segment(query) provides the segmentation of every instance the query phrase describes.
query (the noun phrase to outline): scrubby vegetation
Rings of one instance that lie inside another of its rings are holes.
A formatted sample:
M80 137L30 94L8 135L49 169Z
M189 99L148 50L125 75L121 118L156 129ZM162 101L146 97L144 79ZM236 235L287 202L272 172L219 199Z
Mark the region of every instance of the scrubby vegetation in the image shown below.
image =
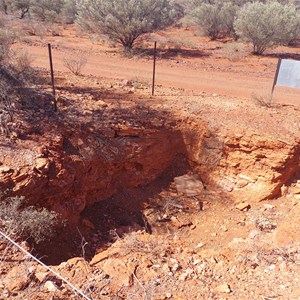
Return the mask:
M233 24L236 13L239 8L237 5L232 2L224 2L208 3L204 2L195 6L191 12L191 15L195 23L200 26L204 34L208 36L213 40L222 37L227 34L234 34L234 29Z
M253 2L255 3L250 3L243 7L238 13L235 22L234 27L237 34L239 36L244 40L251 43L253 46L253 53L257 54L261 54L268 48L274 45L288 44L299 36L300 30L300 15L295 6L290 4L284 5L277 2L269 2L265 3Z
M5 200L0 203L0 229L16 239L22 239L29 240L37 244L46 240L48 240L56 234L56 228L62 224L57 213L48 210L44 208L38 209L32 206L24 206L25 202L23 197L13 197Z
M239 38L244 41L252 43L254 54L262 54L268 48L274 45L286 44L290 43L299 37L300 29L300 15L295 1L255 1L257 2L239 0L237 1L223 1L215 0L211 1L205 0L195 0L190 5L188 11L194 23L199 25L205 35L209 36L212 40L230 35L235 39Z
M81 51L77 51L70 54L71 55L64 56L63 61L63 65L70 71L75 75L80 75L82 74L82 70L86 64L87 62L87 54Z
M0 5L0 10L6 14L11 14L15 15L21 19L28 18L44 21L60 21L64 20L69 23L74 21L76 6L75 0L51 0L53 1L45 0L1 0Z
M59 30L53 28L52 24L57 23L65 25L76 22L83 30L108 37L112 42L121 44L127 50L134 47L136 40L145 34L154 32L175 24L184 16L187 22L198 26L201 32L213 40L228 37L245 42L250 42L253 46L253 54L261 54L270 47L277 45L294 43L300 35L300 0L274 0L270 1L260 0L256 1L244 0L195 0L191 1L181 0L115 0L111 1L105 0L57 0L53 1L45 0L41 1L33 0L0 0L0 11L7 15L13 15L26 21L27 32L34 35L42 36L50 32L53 35L60 35Z
M169 0L160 1L162 0L130 0L99 0L95 1L85 0L78 5L78 24L84 28L90 30L106 35L112 40L121 44L126 49L130 49L133 47L135 40L143 34L152 32L159 29L163 29L170 25L174 24L181 16Z

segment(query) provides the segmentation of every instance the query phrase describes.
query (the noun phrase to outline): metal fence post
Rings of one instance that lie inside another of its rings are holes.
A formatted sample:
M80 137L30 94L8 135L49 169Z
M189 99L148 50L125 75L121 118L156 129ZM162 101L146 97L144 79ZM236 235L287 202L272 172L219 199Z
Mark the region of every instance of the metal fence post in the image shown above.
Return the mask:
M155 88L155 80L156 64L156 57L157 47L157 43L155 40L154 45L153 60L153 72L152 87L152 96L154 96Z
M50 66L51 76L52 86L54 102L54 110L56 113L57 109L56 92L55 89L54 74L53 67L53 63L52 56L51 45L49 42L48 46L49 58L50 62Z

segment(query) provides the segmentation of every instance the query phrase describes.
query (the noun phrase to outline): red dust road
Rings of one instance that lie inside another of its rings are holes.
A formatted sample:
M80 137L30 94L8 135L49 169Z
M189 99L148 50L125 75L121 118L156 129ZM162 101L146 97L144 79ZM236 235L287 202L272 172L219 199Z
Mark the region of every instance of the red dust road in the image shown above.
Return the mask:
M213 66L212 70L205 67L205 58L201 58L202 64L199 64L199 59L189 58L186 61L181 58L177 60L158 59L157 64L156 83L164 87L171 87L183 89L188 94L192 94L196 95L202 92L244 98L251 98L253 95L269 99L273 82L273 75L276 69L276 59L274 58L268 60L269 65L266 73L261 72L258 77L253 70L258 67L252 64L243 66L244 70L237 72L226 71L226 65L221 71L217 71L218 64L224 67L224 62L217 59L209 61ZM137 58L130 58L124 57L117 53L102 51L95 52L95 47L88 56L88 62L82 71L83 75L90 75L114 79L133 79L151 82L152 76L152 68L153 64L151 59ZM49 68L49 62L47 46L45 42L45 46L37 45L39 46L24 45L22 48L27 50L33 58L33 66ZM300 104L300 89L291 89L275 88L274 101L289 104ZM63 57L72 53L70 49L66 48L62 48L58 50L54 47L53 52L54 70L68 72L63 63ZM77 38L81 48L88 42L84 39L81 44L79 37ZM68 41L64 42L64 46L68 45ZM249 68L252 68L252 72L248 72Z

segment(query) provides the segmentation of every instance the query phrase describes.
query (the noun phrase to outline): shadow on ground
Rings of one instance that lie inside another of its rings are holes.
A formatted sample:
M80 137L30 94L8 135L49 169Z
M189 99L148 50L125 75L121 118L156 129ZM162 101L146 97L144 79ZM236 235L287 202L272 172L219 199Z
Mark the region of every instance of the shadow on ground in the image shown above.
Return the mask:
M208 57L210 55L200 50L196 49L186 49L176 48L162 49L158 48L156 54L157 52L157 57L161 58L162 59L175 59L180 57L185 59L192 58ZM126 56L131 57L138 56L148 58L153 58L154 52L154 50L152 49L140 47L140 48L136 48L132 49L132 51L126 54Z

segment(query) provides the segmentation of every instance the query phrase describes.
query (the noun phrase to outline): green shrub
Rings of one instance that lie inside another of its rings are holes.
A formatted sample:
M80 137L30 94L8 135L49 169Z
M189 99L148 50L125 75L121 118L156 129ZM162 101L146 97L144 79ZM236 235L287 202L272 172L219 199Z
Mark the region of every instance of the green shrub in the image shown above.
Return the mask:
M238 12L234 25L235 30L238 36L245 41L252 43L253 47L253 54L262 54L267 49L274 45L287 44L292 40L299 36L300 28L300 15L293 4L284 5L274 1L270 2L264 3L257 2L249 3Z
M65 0L64 3L61 14L62 14L62 20L63 24L71 24L75 22L76 18L77 11L76 4L76 0Z
M146 33L153 32L157 30L166 28L166 27L175 23L181 16L175 8L175 7L170 0L86 0L82 0L78 6L78 24L85 29L108 36L111 40L121 44L125 50L132 48L137 38Z
M32 2L31 11L31 15L37 20L41 21L54 22L59 20L60 18L60 14L63 8L63 5L64 1L62 0L50 0L52 1L46 0L35 0L33 1Z
M208 36L213 40L214 40L222 36L223 32L222 33L223 25L222 20L220 16L220 9L218 5L214 4L203 3L198 7L197 7L193 13L193 17L195 21L196 24L200 26L203 31L204 34Z
M231 2L227 1L212 1L210 4L205 1L197 1L200 3L194 3L191 13L194 23L200 26L204 34L208 36L213 40L222 37L227 34L234 35L234 29L233 25L235 16L239 6Z
M234 27L234 21L237 13L240 8L238 5L233 3L234 2L228 1L230 2L224 2L220 10L220 17L222 21L223 25L223 30L225 34L228 34L234 37L236 37Z

